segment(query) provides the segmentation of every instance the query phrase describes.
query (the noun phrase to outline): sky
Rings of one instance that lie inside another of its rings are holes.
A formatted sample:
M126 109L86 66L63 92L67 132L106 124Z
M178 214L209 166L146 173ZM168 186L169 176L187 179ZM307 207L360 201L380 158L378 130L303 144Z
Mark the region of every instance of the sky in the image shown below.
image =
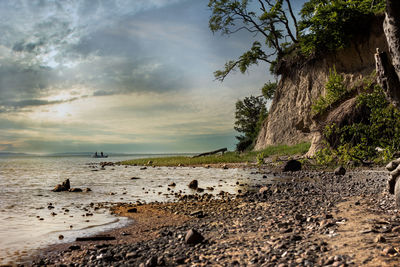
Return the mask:
M17 152L40 153L97 151L131 153L155 153L200 152L226 147L233 149L236 142L233 126L236 101L250 95L260 95L260 89L265 82L275 79L268 73L268 66L261 64L245 74L238 73L230 76L222 83L214 79L213 72L222 68L226 61L236 58L250 48L252 36L244 32L229 36L214 35L208 28L208 21L211 13L205 0L0 0L0 152Z

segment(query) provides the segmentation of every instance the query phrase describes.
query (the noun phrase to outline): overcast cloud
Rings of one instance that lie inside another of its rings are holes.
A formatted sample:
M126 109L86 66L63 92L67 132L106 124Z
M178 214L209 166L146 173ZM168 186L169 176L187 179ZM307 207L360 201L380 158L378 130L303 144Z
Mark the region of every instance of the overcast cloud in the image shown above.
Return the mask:
M211 34L207 27L210 13L206 1L190 0L67 0L60 1L40 0L5 0L0 2L0 151L43 152L79 151L100 149L117 152L178 152L201 151L221 146L233 147L235 141L233 128L234 106L236 100L251 94L259 94L259 87L272 77L267 75L266 66L255 67L250 75L233 75L223 84L213 81L213 71L222 67L225 61L236 57L250 47L249 35L242 33L229 38Z

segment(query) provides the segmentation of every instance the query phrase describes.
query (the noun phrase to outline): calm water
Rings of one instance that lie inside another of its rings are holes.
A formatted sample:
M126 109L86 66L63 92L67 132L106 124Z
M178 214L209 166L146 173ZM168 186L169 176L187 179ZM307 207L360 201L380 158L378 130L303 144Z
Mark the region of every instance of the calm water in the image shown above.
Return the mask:
M194 179L198 179L200 187L215 186L214 194L222 190L227 192L234 193L240 188L236 182L252 185L266 180L260 175L250 173L255 170L232 169L228 170L184 167L180 168L150 168L140 171L140 167L110 166L102 170L95 168L89 164L106 160L115 162L129 158L123 157L114 157L106 159L95 159L83 157L22 157L8 158L0 157L0 264L16 261L19 257L28 255L34 249L55 243L72 241L77 237L91 234L113 228L122 226L128 223L127 219L116 217L110 214L107 208L94 209L98 203L108 202L115 203L119 202L154 201L170 201L174 200L167 190L169 183L176 182L175 192L181 190L186 193L193 193L187 188L187 184ZM68 178L70 179L71 187L91 188L91 192L85 193L51 192L52 187ZM60 233L64 236L63 240L58 239ZM133 176L141 179L131 180ZM55 209L49 209L50 204Z

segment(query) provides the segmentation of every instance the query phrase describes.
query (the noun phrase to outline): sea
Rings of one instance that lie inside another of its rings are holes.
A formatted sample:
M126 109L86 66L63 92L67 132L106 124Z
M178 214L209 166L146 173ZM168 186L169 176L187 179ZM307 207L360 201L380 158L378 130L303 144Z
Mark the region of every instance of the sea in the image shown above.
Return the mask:
M69 155L35 156L26 155L12 156L0 156L0 265L23 262L24 258L28 257L36 250L52 244L74 241L78 237L91 235L114 228L121 227L133 222L123 217L117 217L111 213L109 209L110 203L134 203L138 201L145 203L157 201L162 202L175 201L173 193L179 191L185 194L195 193L187 186L193 179L197 179L201 188L214 187L216 190L204 192L217 194L221 191L236 193L240 190L246 190L250 187L265 182L266 178L255 169L232 168L228 169L194 167L149 167L142 171L140 166L128 166L118 165L101 168L98 163L103 162L117 162L129 159L160 156L161 155L141 155L117 155L106 158L92 158L88 155ZM90 188L90 192L75 193L69 192L51 192L55 185L62 183L66 179L70 179L71 187ZM177 184L175 188L168 190L168 184L173 183Z

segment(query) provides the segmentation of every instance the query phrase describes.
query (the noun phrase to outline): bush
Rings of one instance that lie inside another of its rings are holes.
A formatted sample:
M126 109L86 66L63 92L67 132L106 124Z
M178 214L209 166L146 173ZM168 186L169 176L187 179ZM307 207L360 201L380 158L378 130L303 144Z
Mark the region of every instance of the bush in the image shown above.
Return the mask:
M312 106L312 110L315 115L323 114L331 105L344 98L348 92L346 85L344 84L344 80L343 76L337 73L334 66L332 70L330 68L328 81L325 86L325 96L320 96Z
M340 127L333 124L326 127L324 133L325 138L328 140L332 149L332 153L337 155L339 161L343 162L354 161L358 162L369 161L388 161L393 155L393 153L400 150L400 112L391 105L387 101L381 88L377 85L375 85L372 92L363 92L357 98L357 102L358 108L365 110L364 115L358 122ZM377 151L377 147L383 148L382 152Z

